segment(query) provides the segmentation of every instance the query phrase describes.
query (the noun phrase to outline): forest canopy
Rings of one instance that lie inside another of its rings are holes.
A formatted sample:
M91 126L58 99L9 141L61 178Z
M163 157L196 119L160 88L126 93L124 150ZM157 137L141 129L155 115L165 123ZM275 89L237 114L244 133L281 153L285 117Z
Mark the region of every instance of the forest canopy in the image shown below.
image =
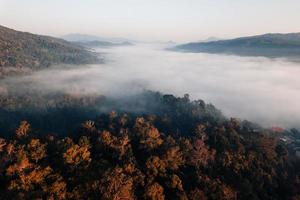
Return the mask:
M5 130L3 120L1 125L0 154L0 199L7 199L125 199L147 199L152 200L175 199L207 200L222 199L226 200L243 199L300 199L300 161L282 141L272 136L272 130L267 130L249 122L233 118L227 119L213 105L207 104L201 100L191 101L188 95L178 97L148 91L133 98L118 101L104 97L85 99L63 98L52 104L42 104L28 100L24 107L24 101L18 105L9 107L10 118L16 126ZM23 117L32 115L31 120L18 120ZM43 130L45 121L52 125ZM89 106L90 110L81 115L83 110ZM61 129L69 129L63 134L59 134ZM95 113L96 104L101 112ZM35 98L47 102L47 98ZM8 108L1 111L3 117ZM64 120L73 123L64 124ZM38 105L49 105L42 108ZM28 108L21 112L20 108ZM14 112L15 118L11 117Z

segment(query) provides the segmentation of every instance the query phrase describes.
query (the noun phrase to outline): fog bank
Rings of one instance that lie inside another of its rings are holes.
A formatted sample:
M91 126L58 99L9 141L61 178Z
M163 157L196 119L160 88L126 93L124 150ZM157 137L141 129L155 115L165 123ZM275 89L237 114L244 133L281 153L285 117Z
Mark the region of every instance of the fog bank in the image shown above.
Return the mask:
M134 94L146 89L179 95L189 93L192 99L202 99L213 104L223 111L224 115L250 120L265 126L299 127L300 115L300 63L295 63L280 59L270 59L259 57L244 57L195 53L185 53L165 51L165 46L157 44L140 44L135 46L119 47L108 49L98 49L99 52L105 52L106 61L104 64L83 66L57 66L49 70L40 71L28 76L2 79L0 89L3 93L8 91L27 92L28 88L42 92L57 91L80 95L87 94L98 94L116 97Z

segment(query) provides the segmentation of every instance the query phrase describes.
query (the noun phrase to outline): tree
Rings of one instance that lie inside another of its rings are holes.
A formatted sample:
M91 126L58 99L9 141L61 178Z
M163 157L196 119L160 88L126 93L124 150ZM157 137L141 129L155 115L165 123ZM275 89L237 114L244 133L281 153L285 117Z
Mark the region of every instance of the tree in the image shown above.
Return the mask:
M45 147L46 145L41 143L39 139L32 139L28 145L27 144L27 148L29 153L30 158L36 162L37 162L45 157L46 157L46 151Z
M151 184L150 184L146 187L145 191L144 198L148 200L163 200L165 199L164 190L162 186L156 182Z
M90 153L89 149L90 149L89 143L85 142L87 141L83 142L83 138L78 146L78 144L74 144L69 147L63 154L63 157L66 163L70 165L75 167L80 165L86 167L87 167L90 162L91 162Z
M16 130L16 134L18 138L25 137L26 137L30 128L30 124L26 121L21 121L19 126Z

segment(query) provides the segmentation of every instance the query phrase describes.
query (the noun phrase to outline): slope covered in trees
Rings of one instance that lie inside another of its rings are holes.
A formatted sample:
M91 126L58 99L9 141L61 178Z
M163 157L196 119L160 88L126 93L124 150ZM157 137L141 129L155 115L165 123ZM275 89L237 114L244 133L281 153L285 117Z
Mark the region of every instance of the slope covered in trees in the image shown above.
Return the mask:
M108 110L119 108L118 111L106 112L82 121L80 125L74 124L75 128L66 136L58 135L53 131L43 131L35 121L20 121L12 133L0 138L0 199L102 199L106 200L137 199L161 200L166 199L216 200L221 199L227 200L242 199L300 199L300 161L286 147L281 141L269 136L271 132L255 126L248 122L242 122L236 119L227 119L214 107L201 101L190 101L188 95L181 98L152 92L147 92L139 97L115 101L103 97L98 103ZM76 101L70 99L68 105L77 106ZM65 112L66 118L75 114ZM18 111L18 106L10 109ZM90 105L88 101L80 101ZM29 104L36 108L36 104ZM51 106L55 108L60 106Z
M239 55L242 56L262 56L274 58L279 57L298 58L300 54L300 33L291 33L287 34L268 34L238 38L226 40L220 40L208 42L195 42L179 45L172 49L175 50L190 52L218 53Z
M2 26L0 26L0 72L5 73L10 69L15 72L24 70L27 68L32 69L36 69L46 67L50 65L63 63L66 64L81 64L94 63L99 61L97 56L93 53L87 50L80 46L66 41L61 39L45 36L37 35L25 32L16 31Z

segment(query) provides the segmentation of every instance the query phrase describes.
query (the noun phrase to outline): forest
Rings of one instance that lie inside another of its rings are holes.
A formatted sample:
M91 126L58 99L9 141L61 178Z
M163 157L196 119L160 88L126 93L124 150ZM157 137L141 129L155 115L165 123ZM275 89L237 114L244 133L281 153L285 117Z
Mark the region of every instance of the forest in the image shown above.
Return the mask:
M129 99L115 100L104 96L95 98L77 98L61 95L54 101L49 97L34 97L23 99L8 97L1 100L0 177L0 199L86 199L123 200L127 199L168 200L214 200L221 199L228 200L243 199L248 200L271 199L287 199L296 200L300 199L300 161L284 142L275 137L274 132L247 121L224 117L220 111L212 105L200 100L194 101L187 95L179 97L148 91Z

